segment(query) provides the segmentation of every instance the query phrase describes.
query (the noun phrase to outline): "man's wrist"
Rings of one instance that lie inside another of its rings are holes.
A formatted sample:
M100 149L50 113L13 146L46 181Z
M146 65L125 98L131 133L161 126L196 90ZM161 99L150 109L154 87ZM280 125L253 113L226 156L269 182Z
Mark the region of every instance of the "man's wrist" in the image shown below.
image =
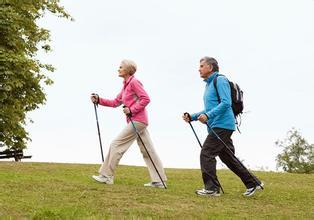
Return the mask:
M204 114L206 117L208 121L209 117L207 113L204 113Z

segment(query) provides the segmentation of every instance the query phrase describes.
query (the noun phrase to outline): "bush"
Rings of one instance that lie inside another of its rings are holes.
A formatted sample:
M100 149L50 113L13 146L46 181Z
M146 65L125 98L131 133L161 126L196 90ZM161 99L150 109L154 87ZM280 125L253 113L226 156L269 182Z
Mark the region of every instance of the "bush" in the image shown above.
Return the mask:
M287 132L287 138L282 141L276 141L275 144L283 149L282 153L277 155L276 162L277 160L277 168L282 167L283 170L290 173L314 173L314 144L309 144L301 135L299 131L293 128Z

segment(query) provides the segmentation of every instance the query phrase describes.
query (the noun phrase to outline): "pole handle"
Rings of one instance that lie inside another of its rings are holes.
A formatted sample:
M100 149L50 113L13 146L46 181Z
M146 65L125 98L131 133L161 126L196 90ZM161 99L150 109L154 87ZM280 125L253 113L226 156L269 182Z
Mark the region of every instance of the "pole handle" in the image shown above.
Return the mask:
M191 115L187 112L185 112L184 115L185 117L186 115L189 119L189 121L192 121Z
M126 114L129 119L131 119L132 115L132 113L127 113L129 114ZM124 105L121 107L125 108L128 106Z
M96 96L97 98L97 102L93 104L97 105L95 106L98 107L99 101L99 95L96 93L92 93L91 96Z

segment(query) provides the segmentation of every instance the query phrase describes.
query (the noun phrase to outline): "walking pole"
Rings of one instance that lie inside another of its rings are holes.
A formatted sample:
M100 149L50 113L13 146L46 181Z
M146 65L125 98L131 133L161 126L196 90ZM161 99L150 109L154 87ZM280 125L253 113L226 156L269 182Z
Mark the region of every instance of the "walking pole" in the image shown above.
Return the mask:
M189 117L190 121L188 122L196 138L198 142L200 147L202 148L202 145L194 129L194 128L191 123L191 118L189 114L189 113L188 114L187 112L183 114L186 115ZM218 179L217 178L217 182L223 193L224 193L224 191Z
M98 132L100 146L102 159L102 162L104 162L104 160L103 151L101 138L99 125L97 111L97 106L99 106L95 103L94 102L94 107L96 119Z
M254 180L257 185L261 187L261 189L265 189L263 187L259 181L257 181L256 177L252 174L251 173L244 165L234 154L230 149L225 143L213 129L206 123L207 126L214 134L228 150L233 156L240 164L243 168L247 170L252 179Z
M152 159L142 139L140 135L139 134L138 130L137 130L133 121L131 118L131 115L129 114L127 114L127 116L129 119L137 136L140 140L144 148L152 163L162 183L165 189L167 189L167 187L162 178L159 172ZM123 106L124 109L127 106Z

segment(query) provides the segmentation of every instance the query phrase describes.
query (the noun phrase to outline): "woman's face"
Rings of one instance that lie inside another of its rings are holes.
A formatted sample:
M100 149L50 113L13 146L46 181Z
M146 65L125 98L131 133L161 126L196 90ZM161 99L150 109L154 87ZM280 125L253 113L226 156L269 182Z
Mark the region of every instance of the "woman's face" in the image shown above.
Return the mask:
M126 70L125 65L124 65L121 63L118 70L119 76L119 77L123 77L124 78L128 76L129 76L129 74Z

